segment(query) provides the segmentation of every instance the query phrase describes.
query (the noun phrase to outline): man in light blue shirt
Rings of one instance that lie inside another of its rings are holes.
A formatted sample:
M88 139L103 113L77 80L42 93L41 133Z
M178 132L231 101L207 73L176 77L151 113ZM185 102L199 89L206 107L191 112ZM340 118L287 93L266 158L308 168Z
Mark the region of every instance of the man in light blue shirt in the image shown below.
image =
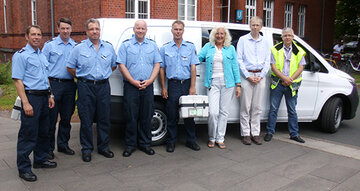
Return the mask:
M173 22L172 27L173 40L163 46L159 51L163 61L161 64L160 75L160 81L162 88L162 98L167 99L166 103L167 117L167 130L168 134L166 152L174 152L178 132L177 121L179 110L179 98L183 95L195 95L196 93L195 85L196 79L196 64L199 64L199 60L196 54L196 50L194 44L188 41L183 40L184 23L178 20ZM195 125L193 118L184 118L184 125L187 134L186 139L186 146L196 151L200 150L200 147L196 144ZM168 90L166 89L165 82L165 75L168 80Z
M33 152L34 160L33 168L54 168L57 166L56 162L48 161L49 143L48 131L50 126L49 119L49 109L53 108L55 103L54 98L49 88L48 75L48 70L49 64L39 48L41 43L42 35L40 27L36 25L27 27L25 35L28 44L19 51L15 53L12 59L12 76L18 94L21 99L22 106L21 109L21 123L18 135L17 152L17 165L19 173L19 177L27 181L37 181L37 176L31 171L31 162L29 158L30 153Z
M92 125L95 117L97 125L97 145L98 153L108 158L114 157L113 152L109 150L110 136L110 87L108 79L111 75L112 71L116 69L116 55L113 47L110 43L100 39L100 24L98 20L91 18L86 22L86 33L88 38L75 46L71 53L67 63L67 69L72 75L78 79L77 83L78 87L78 95L77 104L79 116L81 121L80 134L80 141L82 148L82 158L84 162L91 162L91 153L94 149L93 142L93 138Z
M242 90L242 95L240 99L240 121L242 141L246 145L251 145L251 138L254 142L254 143L259 145L262 144L259 136L260 134L260 118L262 110L262 105L264 97L265 87L265 77L269 70L270 66L270 47L268 43L260 33L262 26L262 19L257 16L250 19L250 26L251 32L248 34L241 37L240 38L237 45L237 56L241 72Z
M70 38L72 27L70 19L66 18L62 18L57 22L59 35L51 40L46 42L42 50L49 63L49 79L55 99L55 107L50 110L50 127L49 132L50 142L49 159L54 159L55 139L56 124L58 119L58 115L60 114L60 119L57 137L57 145L58 151L68 155L73 155L76 153L69 147L68 143L70 136L71 126L70 121L75 108L75 103L76 85L72 75L66 70L66 61L69 56L71 51L76 44L74 40Z
M155 152L151 147L152 136L151 131L152 126L151 122L154 111L154 106L153 83L159 72L161 57L157 46L155 42L145 37L147 30L147 23L141 19L135 22L133 29L135 36L127 40L122 43L118 53L118 57L116 62L120 64L119 68L124 77L124 104L126 124L125 150L122 155L125 157L129 157L135 150L137 146L144 152L149 155L155 154ZM140 123L139 131L138 130L138 119ZM137 140L139 132L139 141Z

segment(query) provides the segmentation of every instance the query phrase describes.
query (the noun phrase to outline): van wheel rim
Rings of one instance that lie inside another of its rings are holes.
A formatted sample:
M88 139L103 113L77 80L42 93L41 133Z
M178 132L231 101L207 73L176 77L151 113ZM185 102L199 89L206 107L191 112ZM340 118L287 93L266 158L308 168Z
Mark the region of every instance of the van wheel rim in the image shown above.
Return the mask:
M334 126L336 130L340 125L342 117L342 107L338 106L335 111L335 117L334 115L335 119L335 123Z
M155 111L152 120L152 141L156 141L159 140L166 135L167 131L166 127L167 125L166 120L166 116L162 111L155 109Z

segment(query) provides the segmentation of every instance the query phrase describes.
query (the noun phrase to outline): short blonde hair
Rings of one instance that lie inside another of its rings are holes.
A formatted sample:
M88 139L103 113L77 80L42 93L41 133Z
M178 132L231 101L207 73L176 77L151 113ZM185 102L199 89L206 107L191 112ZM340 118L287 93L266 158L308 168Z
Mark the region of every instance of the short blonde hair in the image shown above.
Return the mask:
M230 33L228 29L223 26L215 26L210 33L209 40L212 46L216 45L215 44L215 35L220 28L224 29L225 33L225 37L224 46L229 47L231 44L232 38Z

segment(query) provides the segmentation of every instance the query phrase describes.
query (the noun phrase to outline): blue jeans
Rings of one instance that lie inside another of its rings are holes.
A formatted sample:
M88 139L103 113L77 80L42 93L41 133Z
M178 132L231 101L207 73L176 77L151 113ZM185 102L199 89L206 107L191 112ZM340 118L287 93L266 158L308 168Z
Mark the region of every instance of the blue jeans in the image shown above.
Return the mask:
M287 108L288 116L288 128L290 133L290 137L294 137L298 136L298 119L296 111L297 99L298 95L292 96L292 93L290 88L282 85L280 82L276 88L271 90L270 95L270 108L268 122L266 127L267 129L268 134L273 134L275 133L275 129L277 117L277 115L280 103L283 96L284 94Z

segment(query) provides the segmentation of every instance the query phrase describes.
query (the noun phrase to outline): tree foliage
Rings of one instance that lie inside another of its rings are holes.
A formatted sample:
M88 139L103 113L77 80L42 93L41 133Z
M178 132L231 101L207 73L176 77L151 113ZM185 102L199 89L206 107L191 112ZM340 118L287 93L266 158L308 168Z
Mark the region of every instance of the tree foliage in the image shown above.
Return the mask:
M360 32L360 0L338 0L337 3L336 9L335 26L335 39L343 38L343 36L357 36Z

